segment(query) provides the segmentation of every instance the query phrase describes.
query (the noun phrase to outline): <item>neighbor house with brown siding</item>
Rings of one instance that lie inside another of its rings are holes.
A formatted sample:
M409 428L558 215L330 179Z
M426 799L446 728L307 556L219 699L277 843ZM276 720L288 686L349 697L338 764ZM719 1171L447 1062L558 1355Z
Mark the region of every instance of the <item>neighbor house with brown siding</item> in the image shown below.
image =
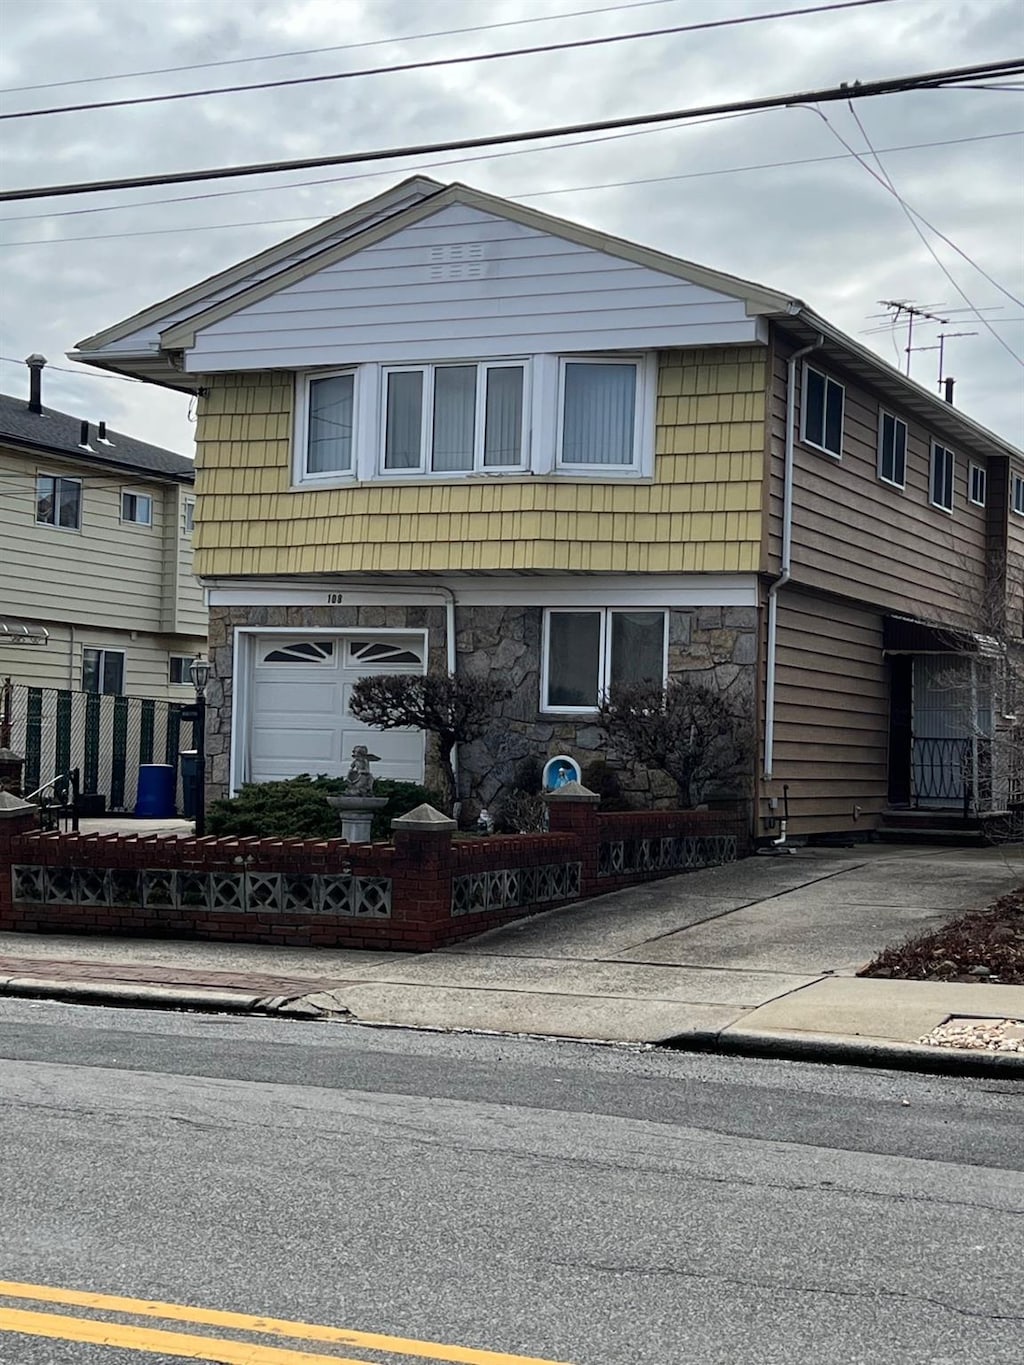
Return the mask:
M437 669L504 679L512 693L491 732L459 753L462 796L489 805L511 782L520 759L569 753L583 764L605 752L594 708L611 682L691 673L734 696L755 721L759 751L750 775L755 834L774 839L788 804L791 834L874 830L888 806L997 804L1002 799L986 744L993 720L987 615L1016 538L1012 448L786 295L466 188L418 177L78 344L75 359L199 394L197 570L209 593L212 663L209 787L216 793L299 771L341 773L364 730L347 711L352 684L367 673ZM381 775L422 779L428 759L418 734L373 735ZM664 796L657 774L622 775L636 802Z

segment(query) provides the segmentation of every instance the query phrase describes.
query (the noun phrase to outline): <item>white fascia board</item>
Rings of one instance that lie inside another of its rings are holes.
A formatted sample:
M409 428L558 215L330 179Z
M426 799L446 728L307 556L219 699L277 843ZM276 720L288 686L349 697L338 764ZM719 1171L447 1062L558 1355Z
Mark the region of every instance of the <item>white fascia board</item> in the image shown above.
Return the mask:
M205 579L211 607L418 605L436 605L452 598L461 606L524 606L703 607L757 607L759 596L756 574L594 574L537 576L491 575L462 579L450 575L426 585L421 578L375 580L331 579L315 585L262 578L243 583L233 580Z

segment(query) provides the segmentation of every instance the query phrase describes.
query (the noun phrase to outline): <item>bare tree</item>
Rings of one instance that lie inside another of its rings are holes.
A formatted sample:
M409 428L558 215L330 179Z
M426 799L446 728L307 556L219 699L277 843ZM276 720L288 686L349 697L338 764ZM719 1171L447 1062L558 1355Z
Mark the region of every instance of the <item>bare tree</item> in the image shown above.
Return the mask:
M676 782L684 805L695 806L705 799L713 785L747 779L753 752L753 731L749 715L736 703L711 687L683 676L671 678L666 687L650 683L614 685L600 707L600 720L612 743L629 758L646 767L662 770Z
M456 744L467 743L481 736L494 720L497 707L509 696L509 689L497 680L435 674L422 676L392 674L363 677L354 685L349 710L355 718L377 729L414 728L436 736L438 760L445 779L447 804L450 813L457 797L452 755Z

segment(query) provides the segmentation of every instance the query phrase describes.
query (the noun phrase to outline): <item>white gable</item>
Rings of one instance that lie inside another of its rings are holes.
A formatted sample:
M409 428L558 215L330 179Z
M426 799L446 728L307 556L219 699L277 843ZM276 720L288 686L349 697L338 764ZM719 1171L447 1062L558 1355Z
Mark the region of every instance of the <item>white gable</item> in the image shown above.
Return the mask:
M511 356L579 350L648 349L750 342L760 338L757 318L749 316L743 299L463 203L453 203L222 318L197 327L193 346L186 350L186 369L193 373L340 365L361 362L411 362L446 358Z

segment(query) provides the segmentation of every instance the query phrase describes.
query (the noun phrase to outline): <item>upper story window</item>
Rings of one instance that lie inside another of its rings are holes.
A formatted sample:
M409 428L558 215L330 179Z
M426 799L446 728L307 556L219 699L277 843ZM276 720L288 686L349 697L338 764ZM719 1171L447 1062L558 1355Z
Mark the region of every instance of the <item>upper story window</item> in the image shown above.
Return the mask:
M79 530L81 525L82 495L82 485L80 479L44 474L38 474L36 482L36 523L61 528Z
M884 410L880 413L879 428L878 459L878 474L880 479L900 488L904 488L906 480L906 460L907 428L906 423Z
M638 442L637 413L638 364L634 362L578 360L561 361L561 390L558 464L565 466L632 466L636 463Z
M1014 475L1013 480L1012 505L1012 510L1019 515L1024 516L1024 478L1018 475Z
M982 507L986 506L987 482L987 472L985 467L971 463L969 471L969 500L976 505Z
M311 476L353 472L354 417L355 407L355 373L349 372L310 379L307 384L306 407L307 424L304 475Z
M184 534L189 535L193 534L195 523L195 510L196 500L193 498L185 498L183 506L183 530Z
M665 611L590 609L570 610L550 609L545 612L542 680L542 710L567 713L594 711L611 684L650 682L664 685L667 667L666 640L666 615Z
M931 455L930 484L930 502L942 510L952 512L954 503L954 474L955 460L953 452L937 443L933 443Z
M801 439L806 443L816 447L838 458L842 456L845 392L843 386L812 366L805 364L803 390Z
M125 653L120 650L87 647L83 648L82 683L83 691L108 695L120 695L124 693Z
M654 459L654 421L657 367L654 354L590 357L543 354L525 358L384 365L372 363L333 373L298 377L293 464L295 482L338 484L348 480L452 479L467 476L534 473L606 479L652 475Z
M153 521L153 500L151 495L125 490L121 493L121 521L147 526L151 526Z
M492 362L475 364L391 368L384 370L383 472L446 473L503 468L521 468L524 463L524 408L526 367L523 362Z

